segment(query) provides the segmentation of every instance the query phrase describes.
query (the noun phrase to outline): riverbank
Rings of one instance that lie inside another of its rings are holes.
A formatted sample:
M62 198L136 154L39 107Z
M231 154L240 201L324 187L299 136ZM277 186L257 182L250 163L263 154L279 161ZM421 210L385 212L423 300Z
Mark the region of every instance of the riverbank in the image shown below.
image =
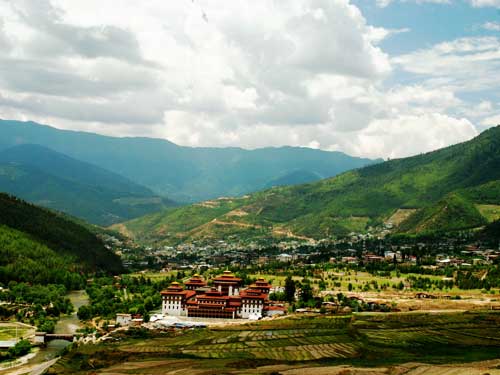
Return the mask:
M16 364L3 369L0 366L0 375L12 375L35 374L42 374L46 369L54 364L57 360L59 355L64 348L70 344L69 342L60 340L55 340L48 343L47 346L33 349L37 351L29 354L20 362L20 358L16 360ZM74 312L69 315L61 316L56 325L55 329L55 333L64 334L62 333L74 334L78 329L82 327L77 315L78 308L89 303L88 297L85 290L70 292L68 295L74 307ZM31 327L32 336L36 330L35 327L27 326Z

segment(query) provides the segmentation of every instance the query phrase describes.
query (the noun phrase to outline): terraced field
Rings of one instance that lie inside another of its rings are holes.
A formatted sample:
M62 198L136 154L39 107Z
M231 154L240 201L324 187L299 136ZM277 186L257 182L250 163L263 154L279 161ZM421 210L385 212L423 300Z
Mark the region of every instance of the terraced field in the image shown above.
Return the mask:
M168 373L181 364L191 373L208 374L258 373L267 374L277 373L270 364L291 367L351 364L359 366L384 366L412 362L441 363L472 361L500 358L500 313L493 312L445 313L372 314L341 317L313 316L294 316L283 319L220 327L164 333L149 333L145 339L121 337L121 341L109 344L80 346L65 356L49 373L53 374L86 373L118 374L143 373L136 368L142 362L146 374L161 374Z

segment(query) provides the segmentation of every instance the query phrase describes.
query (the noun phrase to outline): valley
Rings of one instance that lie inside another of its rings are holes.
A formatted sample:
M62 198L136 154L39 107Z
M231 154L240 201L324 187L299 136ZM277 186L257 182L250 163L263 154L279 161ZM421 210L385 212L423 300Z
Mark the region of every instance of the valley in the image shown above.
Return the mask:
M500 375L500 18L500 0L209 0L153 1L0 0L0 375Z
M346 236L350 233L369 233L376 235L392 232L411 233L424 233L436 231L456 231L482 227L498 218L500 165L500 127L490 129L471 141L410 158L394 160L344 173L336 177L298 186L278 187L240 197L218 199L158 212L120 224L119 228L136 240L145 244L174 245L184 242L211 242L235 236L242 242L247 244L255 240L273 240L287 237L320 239Z
M51 186L71 186L68 199L88 210L91 219L75 210L77 218L57 211L44 200L39 207L8 194L0 194L0 316L7 326L17 321L29 325L31 341L19 340L15 347L0 351L4 364L29 355L29 361L14 370L20 374L31 370L51 374L193 373L200 374L373 374L495 373L498 369L500 292L500 214L498 162L500 130L497 126L470 141L422 155L372 165L315 182L304 173L295 176L305 184L272 188L238 196L225 196L180 206L132 181L43 148L26 145L5 154L4 177L27 187L30 181L44 181ZM78 334L74 343L34 350L32 330L62 333L61 329ZM126 215L140 216L124 221L119 214L111 221L95 219L115 210L101 199L108 199L115 204L136 207L138 211L127 211ZM51 197L41 183L30 197ZM36 164L27 164L26 155L37 155ZM76 292L87 296L83 304L75 300ZM140 211L149 205L152 212L142 216ZM49 165L58 165L57 172L49 172Z

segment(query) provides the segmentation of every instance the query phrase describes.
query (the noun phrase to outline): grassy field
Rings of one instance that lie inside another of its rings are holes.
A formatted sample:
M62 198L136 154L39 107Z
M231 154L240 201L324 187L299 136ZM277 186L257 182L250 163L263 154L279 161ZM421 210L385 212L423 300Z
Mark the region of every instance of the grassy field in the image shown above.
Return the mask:
M289 370L293 368L350 365L366 367L391 366L412 362L436 364L447 363L458 363L496 359L500 357L500 312L469 312L465 313L438 313L362 314L342 317L324 316L294 316L278 319L179 332L157 333L145 338L123 338L118 342L94 345L83 345L70 352L50 370L49 374L164 374L180 370L192 374L277 374L275 366L282 366Z
M16 333L18 338L27 337L35 333L35 328L27 326L23 324L15 323L0 323L0 341L7 341L16 339ZM17 333L15 332L17 327Z
M351 284L354 292L361 291L365 284L370 284L370 290L374 289L374 283L375 281L380 289L385 283L388 291L393 291L392 286L401 282L405 283L407 278L412 277L424 277L433 280L442 280L443 276L411 274L402 274L398 275L396 271L392 271L390 276L376 276L366 272L351 271L341 272L328 271L320 273L309 279L315 286L322 278L325 282L327 290L334 292L344 292L348 290L349 284ZM479 295L483 292L477 289L473 290L461 290L455 287L454 288L441 290L437 289L431 289L430 292L435 293L444 293L454 295ZM258 278L263 278L272 282L273 286L284 286L286 277L269 274L252 274L251 277ZM296 276L292 278L297 281L302 281L302 277ZM498 294L498 289L492 292Z

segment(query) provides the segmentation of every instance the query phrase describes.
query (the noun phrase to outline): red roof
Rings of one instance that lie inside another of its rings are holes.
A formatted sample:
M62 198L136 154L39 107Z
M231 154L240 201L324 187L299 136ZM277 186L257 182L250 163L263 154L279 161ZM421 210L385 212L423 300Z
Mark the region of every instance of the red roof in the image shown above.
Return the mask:
M276 306L266 306L265 305L264 310L271 311L285 311L285 308L284 307Z
M174 295L178 295L183 296L187 299L189 299L195 295L197 293L194 291L186 290L182 290L182 287L180 291L178 290L175 291L169 290L170 288L169 289L162 291L161 294L163 296Z
M217 276L219 277L214 278L214 281L221 282L240 282L243 280L240 278L238 278L233 275L230 271L224 271L223 275Z
M267 299L268 295L259 291L245 290L240 293L240 297L244 298L257 299Z

